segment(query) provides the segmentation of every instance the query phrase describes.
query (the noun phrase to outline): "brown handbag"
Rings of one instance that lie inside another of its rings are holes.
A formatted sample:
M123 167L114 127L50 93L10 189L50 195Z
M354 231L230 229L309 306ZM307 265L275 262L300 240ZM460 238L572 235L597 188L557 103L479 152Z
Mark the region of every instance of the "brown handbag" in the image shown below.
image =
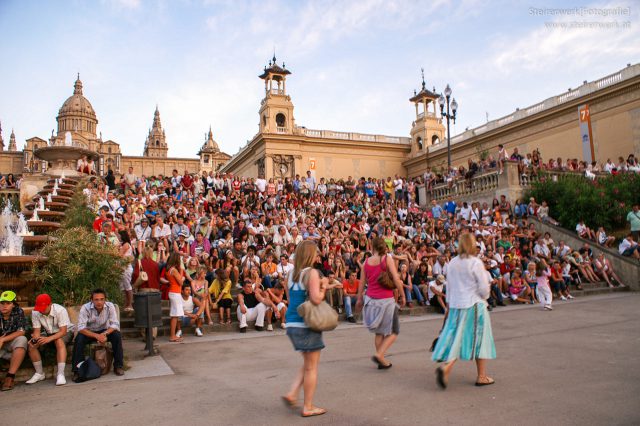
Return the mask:
M386 260L387 254L381 259L381 271L378 278L378 283L383 287L389 289L395 289L396 287L393 277L391 273L386 266Z
M112 349L107 347L104 345L97 345L94 352L94 359L97 365L100 367L102 376L109 373L113 360L113 353Z

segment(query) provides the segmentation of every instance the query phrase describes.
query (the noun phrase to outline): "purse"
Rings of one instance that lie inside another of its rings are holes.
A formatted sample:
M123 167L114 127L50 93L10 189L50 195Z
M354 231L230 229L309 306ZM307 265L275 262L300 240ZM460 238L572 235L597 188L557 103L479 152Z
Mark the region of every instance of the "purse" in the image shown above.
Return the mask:
M386 266L386 254L381 261L381 268L382 270L379 275L378 279L378 283L383 287L389 289L395 289L396 287L393 277L391 273Z
M318 332L329 331L335 329L338 324L338 314L324 299L318 306L308 300L298 306L297 311L300 316L304 319L306 325L312 330Z
M136 280L133 285L133 288L136 292L138 289L143 283L148 281L148 274L144 271L142 267L141 261L142 260L138 259L139 274L137 279Z

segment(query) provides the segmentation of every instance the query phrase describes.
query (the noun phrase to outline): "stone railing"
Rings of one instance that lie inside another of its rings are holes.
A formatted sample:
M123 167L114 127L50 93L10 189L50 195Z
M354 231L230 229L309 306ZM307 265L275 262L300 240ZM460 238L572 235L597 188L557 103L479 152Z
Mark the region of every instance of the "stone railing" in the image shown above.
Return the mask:
M451 196L455 198L472 196L477 193L483 193L487 191L491 191L495 192L498 188L499 178L498 170L491 170L484 173L477 175L470 179L459 179L453 182L440 184L433 187L431 191L430 200L442 201Z
M625 81L640 75L640 64L630 65L620 71L591 82L585 82L577 88L547 99L543 101L525 108L519 109L508 115L488 122L475 128L467 130L460 134L451 137L451 145L462 142L473 137L506 125L518 120L531 116L558 106L573 100L590 94L602 89ZM446 144L439 143L428 147L429 152L434 152L445 148Z
M518 175L519 185L526 188L530 187L532 183L540 181L545 179L554 181L555 182L565 179L568 177L576 177L584 176L584 172L559 170L540 170L537 174L533 174L529 169L523 173ZM606 175L606 173L599 172L595 175Z
M13 207L13 211L20 211L20 189L10 188L8 189L0 189L0 207L4 208L9 200Z
M322 130L308 129L303 127L299 127L296 129L301 134L309 137L327 139L336 139L357 141L374 142L385 143L404 144L408 145L411 143L411 139L407 137L400 137L381 135L356 133L350 132L343 132L328 130Z

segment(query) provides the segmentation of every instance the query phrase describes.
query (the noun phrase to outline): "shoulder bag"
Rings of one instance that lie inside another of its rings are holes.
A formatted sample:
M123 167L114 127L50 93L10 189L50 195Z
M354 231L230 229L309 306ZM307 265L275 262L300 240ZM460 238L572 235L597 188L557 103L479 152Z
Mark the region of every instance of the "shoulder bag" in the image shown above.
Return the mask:
M381 265L381 271L378 278L378 283L383 287L389 289L395 289L396 287L393 277L391 273L387 268L386 262L387 254L381 260L380 267Z
M141 261L142 260L138 259L139 274L136 280L133 285L134 292L135 290L136 292L143 283L148 281L148 274L144 271L142 267Z
M309 300L308 300L298 306L297 311L300 316L304 319L306 325L312 330L318 332L329 331L335 329L338 324L338 315L336 311L323 300L320 304L316 305ZM307 286L305 283L305 289Z

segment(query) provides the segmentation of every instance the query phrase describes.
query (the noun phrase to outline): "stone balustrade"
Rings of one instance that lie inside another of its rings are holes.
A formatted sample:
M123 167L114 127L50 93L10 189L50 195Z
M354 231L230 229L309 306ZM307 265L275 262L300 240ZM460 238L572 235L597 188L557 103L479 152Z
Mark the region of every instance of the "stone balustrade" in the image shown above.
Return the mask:
M4 207L10 201L15 211L20 211L20 189L10 188L6 189L0 189L0 206Z

